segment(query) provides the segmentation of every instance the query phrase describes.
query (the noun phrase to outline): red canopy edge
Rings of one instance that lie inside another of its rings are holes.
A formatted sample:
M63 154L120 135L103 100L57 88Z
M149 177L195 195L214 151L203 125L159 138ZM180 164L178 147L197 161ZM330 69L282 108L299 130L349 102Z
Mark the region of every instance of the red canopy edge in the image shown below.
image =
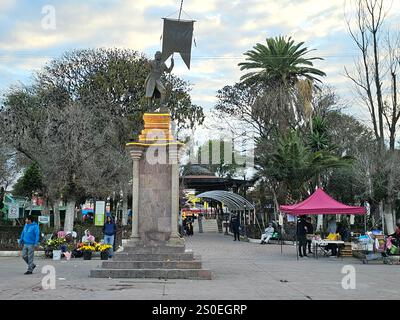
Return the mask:
M323 214L351 214L355 215L360 214L365 214L366 212L365 207L355 206L349 206L339 202L333 199L320 188L318 188L315 192L302 202L292 205L280 205L280 211L286 213L293 215L302 215L306 214L310 215Z

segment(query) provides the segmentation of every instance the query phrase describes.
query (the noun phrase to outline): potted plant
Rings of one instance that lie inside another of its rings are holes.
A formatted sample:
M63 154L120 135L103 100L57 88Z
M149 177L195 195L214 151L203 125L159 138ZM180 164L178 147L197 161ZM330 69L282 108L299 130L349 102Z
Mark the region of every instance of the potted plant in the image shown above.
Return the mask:
M81 246L79 250L83 252L83 256L84 260L91 260L92 255L92 252L96 251L94 246L89 244L84 244L86 245Z
M46 244L47 246L47 250L52 250L52 254L53 260L60 260L62 251L61 252L61 247L64 246L66 241L65 238L56 238L58 239L47 240Z
M113 248L112 247L111 245L107 244L101 244L97 246L97 251L99 251L100 252L101 260L108 260L109 254L109 249Z

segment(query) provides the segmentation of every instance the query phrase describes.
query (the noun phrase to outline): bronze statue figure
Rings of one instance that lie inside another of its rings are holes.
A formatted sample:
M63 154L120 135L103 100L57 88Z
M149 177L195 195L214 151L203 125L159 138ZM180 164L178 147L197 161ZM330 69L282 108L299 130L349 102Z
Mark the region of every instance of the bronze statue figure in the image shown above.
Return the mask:
M166 65L162 59L162 54L159 50L155 54L155 59L150 61L150 66L151 70L145 81L146 92L145 96L148 100L148 104L149 108L151 107L153 98L160 98L160 107L164 109L166 92L165 88L161 80L161 77L165 71L166 72L170 73L174 66L174 60L175 59L171 58L171 64L169 68Z

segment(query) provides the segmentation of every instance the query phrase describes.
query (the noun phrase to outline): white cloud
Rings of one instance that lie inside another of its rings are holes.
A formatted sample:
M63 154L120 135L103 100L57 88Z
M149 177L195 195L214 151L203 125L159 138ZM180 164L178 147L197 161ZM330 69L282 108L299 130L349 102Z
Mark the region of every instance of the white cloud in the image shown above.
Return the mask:
M244 59L243 53L250 49L258 42L264 42L266 37L281 35L291 35L295 41L305 41L306 47L318 49L311 54L324 57L325 61L316 61L315 66L325 71L328 75L325 81L336 86L341 93L351 95L347 88L351 85L342 74L344 64L351 66L357 53L348 36L343 13L345 0L283 0L279 1L265 0L193 0L184 2L184 10L182 18L186 19L188 14L196 21L194 33L198 47L192 47L192 68L188 70L177 55L174 73L193 84L192 101L210 108L214 103L216 91L227 85L231 85L238 81L242 73L237 64ZM142 51L150 56L160 48L160 36L162 32L162 18L171 15L176 18L180 2L175 0L118 0L112 5L106 1L56 1L57 30L51 31L42 29L40 21L40 8L38 3L37 15L32 14L28 19L16 16L12 27L0 36L0 49L15 58L7 72L9 79L25 74L29 75L31 69L36 69L45 62L48 56L57 57L65 50L80 47L112 47L129 48ZM395 0L388 18L392 19L392 28L398 28L400 13L400 1ZM0 0L0 15L18 5L24 5L16 0ZM15 52L25 52L27 56L15 55ZM3 77L1 85L7 82Z
M16 0L2 0L0 3L0 13L5 12L9 10L15 6L16 4Z

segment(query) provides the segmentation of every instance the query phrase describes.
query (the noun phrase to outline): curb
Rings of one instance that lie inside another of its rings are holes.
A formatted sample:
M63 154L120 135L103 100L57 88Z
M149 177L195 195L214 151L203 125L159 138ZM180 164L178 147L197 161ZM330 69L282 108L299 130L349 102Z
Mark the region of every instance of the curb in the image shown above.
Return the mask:
M20 257L21 255L21 251L0 251L0 257ZM45 255L44 251L35 251L34 254L35 257L41 257L45 256Z

